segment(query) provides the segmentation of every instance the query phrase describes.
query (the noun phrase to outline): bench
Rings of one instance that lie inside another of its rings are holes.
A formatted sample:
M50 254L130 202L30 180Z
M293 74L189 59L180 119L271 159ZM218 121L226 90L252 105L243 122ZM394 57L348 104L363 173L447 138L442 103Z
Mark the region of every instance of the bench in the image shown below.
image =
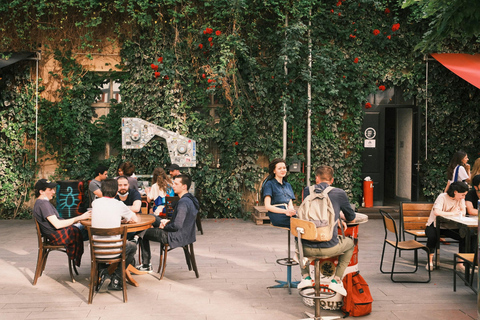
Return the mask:
M403 239L405 242L405 234L413 235L415 240L420 237L426 237L425 232L426 224L433 206L433 203L421 202L400 202L400 213L401 231L403 235Z

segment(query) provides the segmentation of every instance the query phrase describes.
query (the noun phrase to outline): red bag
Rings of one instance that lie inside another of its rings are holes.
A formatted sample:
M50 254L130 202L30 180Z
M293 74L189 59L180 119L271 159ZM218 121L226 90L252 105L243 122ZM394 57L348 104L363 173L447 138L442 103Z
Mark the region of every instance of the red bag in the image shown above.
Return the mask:
M357 272L355 273L349 273L344 277L343 282L345 288L347 292L347 296L343 297L343 305L342 310L345 314L345 317L350 316L354 316L354 317L367 315L371 313L372 309L372 305L373 299L370 292L368 285L362 276Z

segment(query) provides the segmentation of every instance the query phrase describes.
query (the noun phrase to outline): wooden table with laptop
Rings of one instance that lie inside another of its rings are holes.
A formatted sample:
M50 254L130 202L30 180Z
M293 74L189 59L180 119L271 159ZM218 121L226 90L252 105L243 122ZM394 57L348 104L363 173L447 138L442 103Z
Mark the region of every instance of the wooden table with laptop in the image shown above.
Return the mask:
M138 221L134 223L125 223L127 224L122 223L121 226L127 226L128 232L136 232L145 230L151 227L152 224L155 220L155 216L146 214L137 214ZM149 272L140 271L135 268L135 266L129 265L126 270L126 277L128 282L136 287L140 285L133 279L132 274L140 275L141 274L145 274ZM82 225L87 226L91 226L91 219L81 221ZM109 272L115 270L116 266L109 266Z

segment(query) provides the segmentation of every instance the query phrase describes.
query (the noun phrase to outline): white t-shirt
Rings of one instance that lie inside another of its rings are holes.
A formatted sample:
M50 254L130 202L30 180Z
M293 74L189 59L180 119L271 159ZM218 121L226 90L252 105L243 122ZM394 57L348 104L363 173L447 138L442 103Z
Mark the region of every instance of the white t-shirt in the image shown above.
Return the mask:
M121 226L121 222L122 218L129 220L132 218L135 213L130 210L122 201L117 200L113 198L102 197L97 199L92 202L92 215L91 217L92 227L97 228L117 228ZM94 239L101 238L109 238L113 239L120 238L119 236L112 236L104 237L98 236ZM112 258L116 256L114 255L110 256L103 256L106 258Z
M433 222L436 227L436 217L434 213L434 210L446 212L456 212L460 211L465 212L466 208L464 199L457 201L452 198L446 193L441 193L437 198L433 206L428 220L426 226L429 226Z
M452 183L458 181L463 181L469 178L469 176L466 171L465 167L458 165L457 164L457 168L456 166L453 172L452 178L453 179L449 181ZM456 181L454 181L455 175L455 173L457 169L458 167L458 176Z
M148 195L147 196L154 201L159 197L165 198L164 197L166 196L166 192L162 190L160 190L158 184L156 183L154 184L153 184ZM159 215L162 211L164 207L165 206L158 206L155 211L155 215Z

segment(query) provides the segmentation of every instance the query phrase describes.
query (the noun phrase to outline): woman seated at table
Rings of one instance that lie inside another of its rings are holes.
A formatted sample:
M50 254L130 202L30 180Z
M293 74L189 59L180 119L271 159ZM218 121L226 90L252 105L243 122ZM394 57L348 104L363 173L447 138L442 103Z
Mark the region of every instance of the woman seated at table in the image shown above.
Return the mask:
M297 215L296 214L292 200L295 200L295 196L291 185L285 179L287 173L286 162L282 158L273 159L269 166L269 176L264 181L261 193L264 200L265 207L268 211L268 215L272 224L273 225L279 227L290 228L290 217Z
M167 175L163 168L155 168L153 172L152 187L146 190L147 196L147 202L149 203L154 200L153 212L157 216L162 213L165 205L165 196L174 197L174 192L172 188L172 183L171 179Z
M468 191L468 184L458 181L450 184L446 193L441 193L437 198L434 204L427 222L426 225L425 233L427 237L427 247L429 248L430 252L429 258L430 270L433 270L433 258L439 239L437 238L436 225L436 220L437 216L454 216L459 217L461 213L464 217L466 212L465 197ZM441 232L442 236L449 237L459 241L459 253L465 253L465 239L459 236L459 229L442 229ZM464 269L463 263L457 264L457 269ZM426 267L428 271L428 263Z

